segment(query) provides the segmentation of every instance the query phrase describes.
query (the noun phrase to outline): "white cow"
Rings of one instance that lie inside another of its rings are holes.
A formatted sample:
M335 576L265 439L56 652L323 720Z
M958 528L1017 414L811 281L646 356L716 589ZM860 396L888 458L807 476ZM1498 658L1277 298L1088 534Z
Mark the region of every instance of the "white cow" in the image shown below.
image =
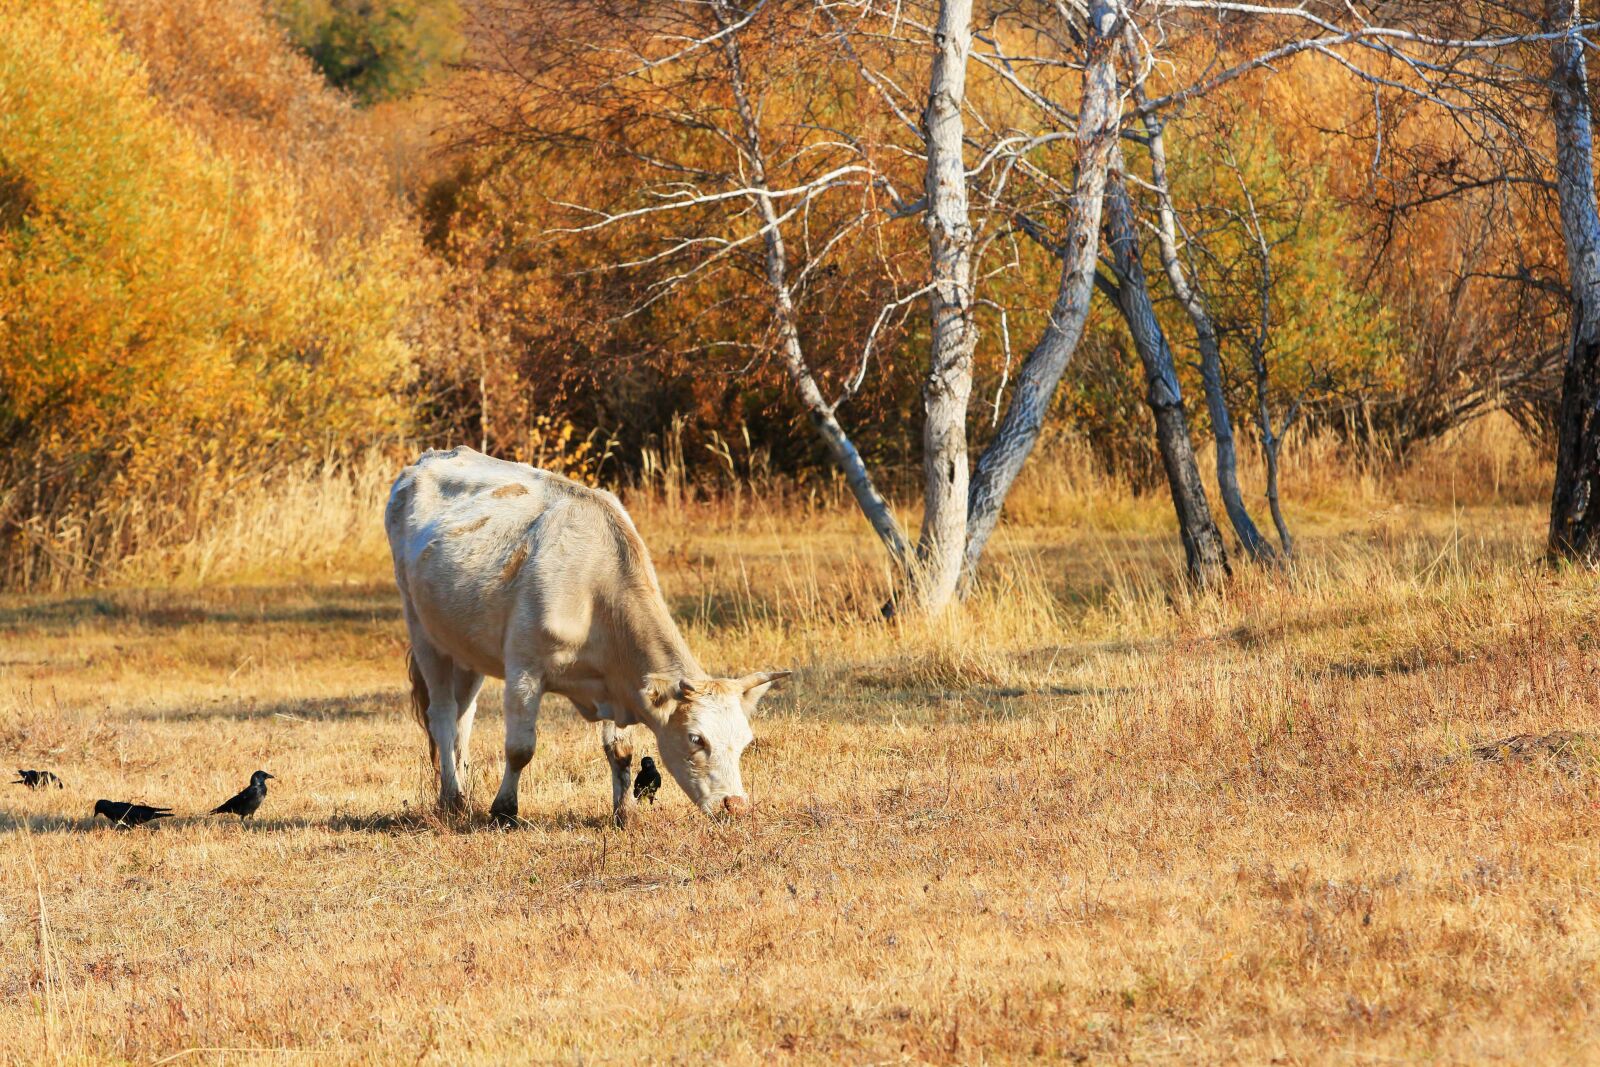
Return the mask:
M791 672L759 672L739 678L711 678L700 667L668 613L647 550L617 497L527 465L498 460L464 447L426 453L398 476L390 495L385 522L411 643L410 669L415 713L428 733L440 784L439 803L448 810L462 807L461 782L478 692L486 674L505 679L506 769L491 811L500 819L515 819L520 775L534 753L541 696L552 692L569 698L587 720L603 722L603 745L612 770L614 816L622 824L632 813L632 749L621 730L640 722L651 730L668 771L706 814L737 814L749 806L740 775L740 755L752 739L749 717L768 688Z

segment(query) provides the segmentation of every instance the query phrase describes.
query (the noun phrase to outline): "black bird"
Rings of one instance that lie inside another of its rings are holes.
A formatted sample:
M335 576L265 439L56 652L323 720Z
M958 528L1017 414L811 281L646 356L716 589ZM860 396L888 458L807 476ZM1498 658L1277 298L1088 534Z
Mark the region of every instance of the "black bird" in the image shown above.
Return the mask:
M241 822L253 816L263 802L267 794L266 781L275 777L264 770L257 770L251 777L250 784L237 794L213 810L210 814L234 814L240 817Z
M21 784L33 790L44 788L53 785L59 789L64 787L61 779L49 770L28 770L18 769L19 779L11 784Z
M633 795L635 799L648 799L653 806L654 798L662 783L662 779L652 757L646 756L642 758L640 768L633 785Z
M173 816L173 811L168 808L159 808L138 804L101 799L96 802L94 810L97 816L102 815L108 818L115 827L124 828L142 825L150 821Z

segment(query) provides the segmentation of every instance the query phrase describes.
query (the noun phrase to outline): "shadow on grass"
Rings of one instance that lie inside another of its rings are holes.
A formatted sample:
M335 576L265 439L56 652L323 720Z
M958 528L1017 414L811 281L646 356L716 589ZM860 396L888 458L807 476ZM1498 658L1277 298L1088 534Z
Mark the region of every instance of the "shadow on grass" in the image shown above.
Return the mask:
M312 824L336 832L399 834L433 834L512 833L521 831L564 832L601 830L613 825L609 815L584 815L573 812L541 812L519 817L510 825L481 810L448 816L432 811L420 810L395 813L337 813L325 822Z
M74 624L92 620L118 620L128 617L129 609L103 597L77 597L65 599L0 608L0 627L12 627L53 623L60 624Z
M1457 647L1427 650L1415 649L1387 658L1368 661L1349 660L1333 662L1318 670L1312 670L1309 674L1345 679L1377 679L1409 677L1433 669L1446 669L1463 666L1474 658L1473 650Z
M863 685L857 695L810 697L803 694L763 715L767 720L790 719L810 724L819 722L871 726L895 721L904 724L923 723L948 725L992 723L1026 719L1059 708L1063 702L1110 698L1135 692L1128 687L1055 685L1032 687L975 686L969 688Z
M276 587L229 589L220 593L137 590L122 593L0 603L0 629L61 628L96 622L132 623L156 629L175 629L203 623L238 625L388 623L402 619L399 597L391 587L377 586Z
M771 597L745 592L704 592L700 594L684 593L669 597L669 608L675 617L689 625L696 625L716 630L755 621L765 622L783 617Z
M347 697L285 700L268 702L249 700L226 700L200 706L162 709L149 717L172 722L187 722L236 719L243 720L278 718L310 722L332 722L398 714L407 710L405 695L396 689L372 691Z
M84 833L93 831L98 827L109 831L112 827L105 820L96 817L78 818L56 815L42 815L30 816L0 811L0 833L24 832L46 834Z
M62 815L21 815L16 813L0 811L0 833L18 832L67 834L90 833L154 833L173 830L193 825L204 825L220 817L199 813L179 814L139 826L116 826L103 817L92 815L80 818Z
M242 823L230 816L213 816L205 814L180 815L140 827L114 827L103 818L56 815L27 815L0 810L0 833L79 834L103 832L154 833L196 826L210 826L229 834L267 834L308 830L389 835L444 836L480 833L509 833L532 831L553 833L602 830L611 826L610 816L569 813L537 813L518 819L514 825L505 825L482 811L447 818L430 812L371 813L365 814L338 812L325 819L253 819Z

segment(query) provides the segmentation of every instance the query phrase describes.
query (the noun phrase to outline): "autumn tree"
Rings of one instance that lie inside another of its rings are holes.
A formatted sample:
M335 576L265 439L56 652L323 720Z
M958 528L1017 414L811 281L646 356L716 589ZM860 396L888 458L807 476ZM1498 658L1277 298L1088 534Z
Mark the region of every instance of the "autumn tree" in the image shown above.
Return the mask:
M1487 165L1479 173L1448 174L1433 198L1524 182L1553 190L1567 261L1565 286L1572 308L1556 432L1556 468L1548 540L1550 555L1600 563L1600 510L1589 506L1600 488L1600 319L1591 309L1600 305L1600 211L1596 207L1591 106L1584 35L1600 24L1586 21L1581 0L1490 0L1448 5L1394 0L1357 6L1227 2L1223 0L1145 0L1152 19L1204 16L1219 24L1227 19L1252 20L1282 38L1273 46L1219 67L1191 85L1140 106L1146 112L1193 98L1305 52L1330 58L1372 88L1380 105L1384 89L1400 93L1441 110ZM1544 96L1543 114L1528 122L1528 96ZM1375 136L1377 154L1382 155L1381 118ZM1540 147L1553 142L1553 154Z

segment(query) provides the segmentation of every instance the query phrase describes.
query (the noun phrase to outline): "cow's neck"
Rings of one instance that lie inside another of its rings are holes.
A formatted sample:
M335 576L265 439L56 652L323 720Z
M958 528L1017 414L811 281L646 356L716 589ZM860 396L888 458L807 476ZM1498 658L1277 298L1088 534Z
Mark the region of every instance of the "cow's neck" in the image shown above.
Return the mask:
M659 593L651 589L654 595L634 597L628 609L618 613L619 642L626 651L627 666L619 680L623 691L614 694L614 698L628 707L639 721L652 722L656 716L655 709L642 697L650 675L663 675L674 679L686 677L700 679L706 676L675 623Z

